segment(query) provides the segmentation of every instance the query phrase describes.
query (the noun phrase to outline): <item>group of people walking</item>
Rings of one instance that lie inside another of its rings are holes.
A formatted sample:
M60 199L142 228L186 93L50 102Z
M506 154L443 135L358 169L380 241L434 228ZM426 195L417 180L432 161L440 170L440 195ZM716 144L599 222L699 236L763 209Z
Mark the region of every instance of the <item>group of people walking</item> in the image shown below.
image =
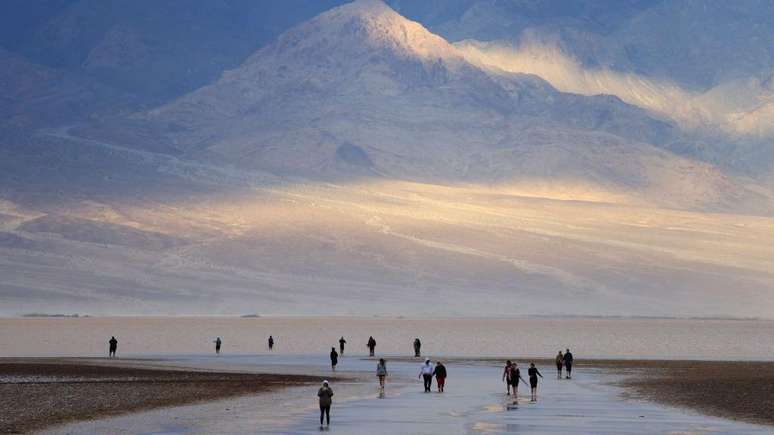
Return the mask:
M518 387L520 382L530 386L530 402L537 402L537 396L538 378L544 378L534 363L530 363L527 373L528 383L522 376L521 371L517 363L507 360L502 375L502 380L506 383L507 395L513 395L515 401L518 397ZM435 378L438 392L443 394L448 373L447 369L443 363L438 360L434 365L428 357L420 368L418 378L423 379L425 393L431 392L433 378ZM326 379L318 391L318 395L320 411L320 425L330 424L330 411L334 392ZM565 379L572 379L573 355L568 347L564 353L560 350L555 358L558 379L562 379L563 369L566 374ZM386 378L388 374L385 358L379 358L376 368L376 374L379 383L380 393L383 397ZM332 370L335 371L340 355L344 355L346 340L343 336L338 340L339 346L338 353L335 347L331 347L330 356ZM112 358L116 356L118 341L114 335L109 341L109 357ZM376 341L371 335L366 344L372 358L375 353ZM415 338L413 345L415 357L420 357L422 344L419 338ZM223 342L218 336L214 341L216 355L220 354ZM276 341L271 334L268 338L268 350L273 350Z
M444 365L439 361L433 366L430 359L426 359L424 363L421 367L419 375L424 381L424 392L431 392L432 386L432 380L435 376L438 392L441 393L444 391L445 382L447 375L447 371Z
M563 366L566 371L566 379L571 379L573 362L573 356L568 347L563 355L561 349L558 353L555 359L557 370L557 378L562 380L562 372Z
M503 371L502 380L506 383L507 389L507 395L513 395L515 402L518 398L518 391L519 381L527 385L527 383L521 375L521 373L517 363L507 360ZM531 393L531 397L530 401L534 402L537 401L537 395L538 377L542 378L543 377L537 368L534 363L530 363L527 373L529 378L529 384Z

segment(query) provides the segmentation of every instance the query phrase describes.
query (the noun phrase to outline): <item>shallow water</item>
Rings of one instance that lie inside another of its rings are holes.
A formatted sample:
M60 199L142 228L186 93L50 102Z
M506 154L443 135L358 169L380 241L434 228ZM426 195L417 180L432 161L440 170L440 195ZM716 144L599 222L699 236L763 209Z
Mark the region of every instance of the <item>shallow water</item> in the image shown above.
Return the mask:
M380 399L373 374L374 362L346 356L341 363L341 370L349 374L360 373L366 383L332 383L335 394L330 432L342 434L493 434L497 433L544 434L752 434L772 433L770 428L704 416L690 412L624 398L618 388L609 384L619 378L601 370L583 369L576 373L573 380L558 380L548 367L543 367L545 378L539 383L539 402L529 403L526 396L528 390L522 386L518 409L507 409L511 399L505 395L499 366L484 364L448 364L449 374L446 393L423 393L421 383L417 378L419 362L387 362L390 373L384 398ZM89 434L93 433L192 434L225 433L248 434L307 434L320 432L315 394L317 386L293 388L279 392L190 406L171 408L53 428L48 433ZM331 373L317 356L272 356L176 357L169 359L168 364L227 369L276 371L280 367L316 374Z
M774 321L641 319L440 319L334 318L250 318L210 317L166 318L107 317L103 318L0 318L0 356L103 356L107 350L107 340L114 334L119 340L119 356L202 354L214 351L213 340L218 336L223 339L223 353L249 355L269 353L265 341L271 333L276 339L275 353L326 355L342 335L348 340L346 354L363 355L367 352L365 344L370 334L377 340L377 354L410 355L414 336L423 340L423 352L430 355L483 357L502 356L553 357L559 349L570 347L578 358L625 358L747 360L774 360Z

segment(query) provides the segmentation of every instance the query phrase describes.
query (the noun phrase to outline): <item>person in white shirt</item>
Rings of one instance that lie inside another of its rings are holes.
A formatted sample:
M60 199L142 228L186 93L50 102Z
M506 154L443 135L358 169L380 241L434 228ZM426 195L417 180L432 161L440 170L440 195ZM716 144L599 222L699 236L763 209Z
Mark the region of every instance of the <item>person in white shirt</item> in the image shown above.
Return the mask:
M423 378L424 382L424 392L431 392L433 374L434 368L431 363L431 359L426 359L424 365L422 365L418 378Z

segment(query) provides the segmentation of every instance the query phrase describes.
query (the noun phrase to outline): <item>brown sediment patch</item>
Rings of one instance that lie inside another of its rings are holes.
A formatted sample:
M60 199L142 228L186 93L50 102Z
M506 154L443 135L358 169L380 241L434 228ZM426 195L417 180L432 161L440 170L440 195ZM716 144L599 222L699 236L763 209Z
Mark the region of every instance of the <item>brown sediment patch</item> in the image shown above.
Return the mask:
M673 406L688 408L705 414L760 424L774 425L774 363L766 362L738 362L676 361L656 362L648 361L631 364L611 365L623 369L637 369L636 376L629 376L621 384L638 397Z
M262 392L319 381L319 377L307 376L211 372L204 372L178 369L170 370L102 365L92 365L74 362L15 362L0 362L0 433L24 433L65 422L111 416L155 408L200 402Z

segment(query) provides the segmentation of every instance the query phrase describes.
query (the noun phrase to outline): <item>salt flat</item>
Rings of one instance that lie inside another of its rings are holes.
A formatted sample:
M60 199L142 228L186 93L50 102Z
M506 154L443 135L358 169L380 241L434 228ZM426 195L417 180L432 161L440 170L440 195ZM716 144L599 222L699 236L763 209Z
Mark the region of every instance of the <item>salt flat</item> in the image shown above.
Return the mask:
M573 380L557 380L551 367L541 367L545 376L540 385L539 402L532 404L524 400L525 389L521 388L522 399L515 410L506 410L509 400L500 381L501 367L490 364L448 364L449 377L445 393L421 393L421 384L416 378L420 362L387 362L390 372L385 397L380 400L372 372L374 361L345 356L338 367L341 373L358 380L332 384L337 393L332 412L331 432L344 433L476 434L481 433L574 434L602 433L619 434L702 434L770 434L770 428L703 416L689 412L660 406L624 397L620 389L609 384L619 378L601 370L584 368L576 373ZM215 433L268 433L299 434L320 432L316 403L316 386L289 389L280 393L153 411L54 428L44 433L164 433L168 434ZM170 357L164 364L226 369L277 371L279 367L295 372L300 370L310 374L330 374L324 358L313 356L269 356Z

